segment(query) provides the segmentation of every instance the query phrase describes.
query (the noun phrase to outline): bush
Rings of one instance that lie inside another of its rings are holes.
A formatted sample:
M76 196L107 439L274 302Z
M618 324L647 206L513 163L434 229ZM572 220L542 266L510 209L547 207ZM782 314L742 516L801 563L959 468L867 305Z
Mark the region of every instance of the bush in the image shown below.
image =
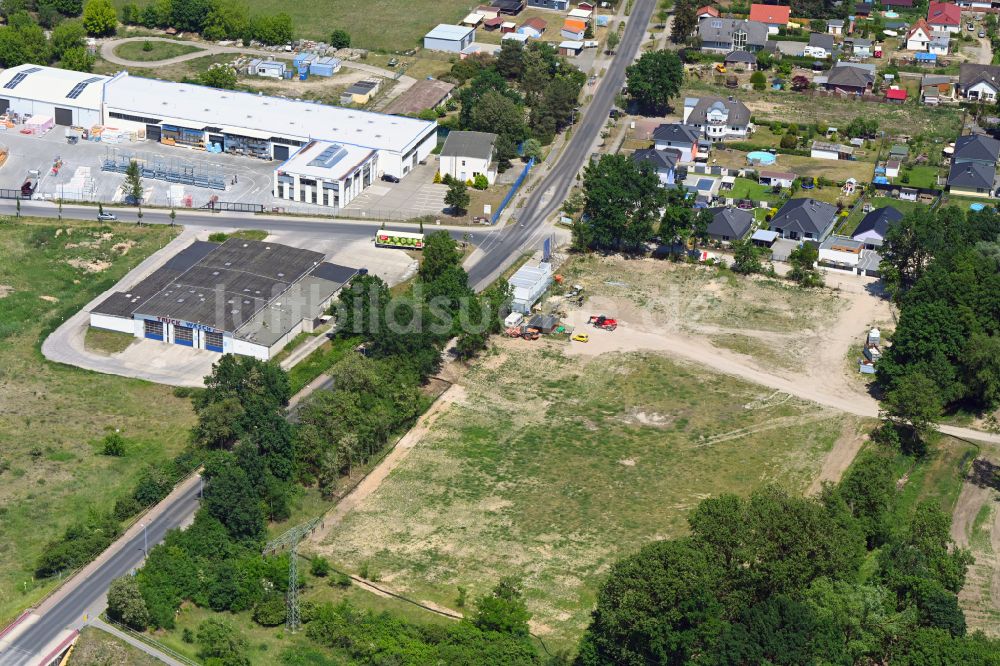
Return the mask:
M137 502L133 496L129 495L118 499L113 510L114 517L119 521L123 521L138 513L143 507Z
M147 628L149 621L149 616L144 599L140 593L137 581L134 576L126 575L112 582L107 593L108 615L111 619L138 631L143 631Z
M103 441L102 454L108 456L121 457L125 455L125 451L126 443L124 438L116 432L107 435Z
M481 174L477 174L474 179L472 184L475 189L480 190L485 190L489 187L489 183L488 179L485 175Z
M750 78L750 82L752 83L754 90L764 90L766 86L766 78L762 71L755 71Z
M261 602L255 608L253 614L253 619L258 625L269 627L278 626L284 623L287 617L287 611L285 600L282 595L275 593L271 593Z
M310 568L310 573L316 577L326 577L330 571L330 564L324 557L317 557L312 560Z
M781 138L779 144L782 149L795 149L798 144L798 138L790 133L785 133Z
M330 579L330 584L331 586L335 585L342 588L346 588L351 586L352 580L350 576L345 573L338 573Z

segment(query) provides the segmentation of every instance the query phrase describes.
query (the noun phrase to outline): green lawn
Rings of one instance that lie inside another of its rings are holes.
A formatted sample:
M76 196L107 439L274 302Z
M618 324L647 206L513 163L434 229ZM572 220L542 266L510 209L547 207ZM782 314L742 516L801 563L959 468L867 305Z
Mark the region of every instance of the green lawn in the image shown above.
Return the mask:
M172 238L178 230L163 226L109 226L53 220L24 220L16 224L8 220L0 224L0 356L0 604L0 624L53 587L53 581L33 581L33 564L46 543L89 512L109 510L118 496L130 490L145 465L170 459L184 447L193 418L189 400L176 398L169 387L89 372L44 361L38 350L45 333L122 277L125 273ZM128 440L127 456L119 458L98 455L99 439L115 428ZM70 264L89 262L94 273Z
M725 197L731 197L735 199L750 199L756 202L761 201L767 201L773 205L777 201L781 200L781 195L777 195L772 192L770 187L759 184L757 181L743 178L736 178L734 189L729 193L725 193Z
M942 172L938 167L919 165L903 171L908 176L909 182L904 184L901 178L894 181L900 185L921 188L934 188L939 189L940 187L937 183L937 176Z
M430 432L371 497L336 526L318 550L352 573L370 565L392 588L453 608L458 586L467 586L471 598L483 593L505 574L523 578L535 629L551 648L573 648L586 623L602 578L611 562L649 541L685 533L687 512L701 499L722 492L746 493L763 482L776 481L797 492L809 486L822 458L840 434L844 418L764 388L650 354L609 355L590 360L565 357L556 342L519 345L472 368L463 381L469 395L438 418Z
M318 6L291 4L277 0L250 0L246 3L252 14L273 15L283 11L291 16L297 37L327 41L334 28L345 28L352 36L352 47L403 51L421 45L423 35L440 23L456 23L467 15L473 5L459 0L413 0L404 3L397 0L367 0L362 3L351 0L330 0ZM113 0L116 8L126 4L129 0ZM140 7L150 4L153 0L137 0Z
M157 40L145 43L141 41L127 42L118 46L115 50L115 55L128 60L148 62L168 59L202 50L197 46L180 42L166 42ZM150 50L143 49L146 43L150 46Z
M882 197L869 197L867 202L876 208L881 208L887 206L891 206L905 214L923 205L916 202L904 201L884 196ZM849 215L836 232L844 235L851 235L857 227L866 214L862 211L863 205Z

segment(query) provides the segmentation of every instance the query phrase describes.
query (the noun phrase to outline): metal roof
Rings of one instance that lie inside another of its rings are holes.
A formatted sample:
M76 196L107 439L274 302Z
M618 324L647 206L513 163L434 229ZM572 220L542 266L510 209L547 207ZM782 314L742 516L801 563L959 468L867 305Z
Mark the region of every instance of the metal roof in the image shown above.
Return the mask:
M490 159L493 152L493 147L497 138L496 134L483 132L461 131L456 131L449 132L441 151L441 156L453 156Z
M475 30L471 27L447 24L439 24L425 35L425 39L436 39L450 41L460 41Z
M110 81L110 77L49 67L24 64L4 70L0 77L0 97L29 99L42 102L88 109L97 111L101 109L102 92L106 82Z

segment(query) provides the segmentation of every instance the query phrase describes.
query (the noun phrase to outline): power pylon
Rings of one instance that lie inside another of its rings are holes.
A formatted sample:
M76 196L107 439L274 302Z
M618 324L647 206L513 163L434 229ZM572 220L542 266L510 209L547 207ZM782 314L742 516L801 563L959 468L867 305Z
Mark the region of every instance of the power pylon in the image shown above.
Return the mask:
M286 627L291 634L297 631L300 625L300 619L298 593L297 556L297 548L299 544L320 522L322 518L317 518L291 528L275 539L265 545L262 553L264 557L289 548L289 576L287 598L287 610Z

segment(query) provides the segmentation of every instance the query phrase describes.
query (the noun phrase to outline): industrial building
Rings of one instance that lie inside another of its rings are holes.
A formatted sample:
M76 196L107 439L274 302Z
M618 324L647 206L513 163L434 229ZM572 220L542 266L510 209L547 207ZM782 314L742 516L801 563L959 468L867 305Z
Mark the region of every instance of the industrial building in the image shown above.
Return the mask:
M0 113L14 112L25 118L35 116L52 118L56 125L70 126L74 125L88 127L102 123L102 104L104 87L111 77L33 65L20 65L3 71L0 75Z
M389 174L400 178L429 156L436 143L437 123L315 103L131 76L126 71L109 77L33 65L23 65L0 72L0 111L14 111L25 118L50 116L56 125L107 126L134 133L149 140L195 148L215 143L228 153L284 161L309 142L320 141L368 149L377 152L376 175Z
M514 312L529 314L532 308L553 282L553 273L551 263L541 262L533 265L527 264L519 268L508 281L513 289L511 308Z
M444 24L440 24L425 35L424 40L424 48L430 50L459 53L475 41L475 28L473 27Z
M222 244L196 241L173 257L164 265L125 292L116 292L90 311L90 326L128 333L136 337L216 352L246 355L265 360L272 358L297 334L313 330L342 286L358 272L354 269L325 262L322 253L267 242L231 239Z
M325 142L310 142L274 171L273 195L277 198L314 204L337 208L346 206L372 182L378 153L370 149Z

